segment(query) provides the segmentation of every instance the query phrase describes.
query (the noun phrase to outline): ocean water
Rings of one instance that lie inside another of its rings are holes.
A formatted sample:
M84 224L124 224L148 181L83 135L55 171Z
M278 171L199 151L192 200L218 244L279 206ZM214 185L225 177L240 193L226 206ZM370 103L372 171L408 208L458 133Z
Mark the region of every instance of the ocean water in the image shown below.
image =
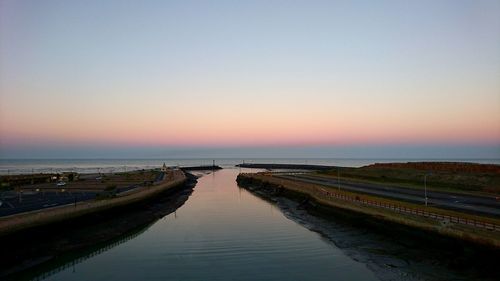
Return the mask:
M276 163L299 164L334 165L349 167L359 167L375 163L401 162L422 161L452 161L494 164L500 164L500 159L365 159L311 158L258 158L248 159L238 158L200 159L177 159L160 158L156 159L0 159L0 175L31 173L43 173L72 171L80 173L115 172L155 168L160 167L164 163L168 166L185 166L212 165L213 161L218 165L224 168L229 168L241 163Z

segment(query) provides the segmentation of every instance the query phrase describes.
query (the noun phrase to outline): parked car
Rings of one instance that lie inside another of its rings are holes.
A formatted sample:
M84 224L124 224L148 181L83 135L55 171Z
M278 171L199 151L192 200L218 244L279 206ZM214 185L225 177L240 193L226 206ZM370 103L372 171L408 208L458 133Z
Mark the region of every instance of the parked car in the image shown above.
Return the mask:
M66 182L62 181L61 181L57 183L57 186L65 186L66 184Z

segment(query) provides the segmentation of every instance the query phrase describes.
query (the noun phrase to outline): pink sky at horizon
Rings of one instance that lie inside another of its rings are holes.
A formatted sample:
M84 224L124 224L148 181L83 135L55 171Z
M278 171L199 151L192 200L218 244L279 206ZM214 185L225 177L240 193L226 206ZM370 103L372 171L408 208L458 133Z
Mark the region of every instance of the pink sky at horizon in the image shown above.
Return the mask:
M153 2L125 5L120 1L78 3L49 1L43 3L28 1L0 1L0 149L7 151L24 146L115 146L216 147L386 145L445 145L500 146L500 3L444 0L438 3L431 1L364 3L341 3L336 1L235 3ZM114 13L119 6L121 13Z
M300 119L299 115L294 120L292 116L283 117L284 120L268 119L264 117L251 116L246 118L234 118L218 119L214 117L196 116L193 121L185 119L168 121L141 119L137 116L130 122L116 123L103 119L103 121L86 122L81 120L37 121L38 127L2 125L3 145L38 144L111 145L140 146L144 145L165 146L225 146L308 145L357 145L361 144L378 145L411 143L416 144L461 144L494 145L500 143L499 133L493 118L479 123L476 119L466 124L462 118L453 123L436 120L412 120L408 118L401 124L401 119L379 118L374 117L368 120L355 120L356 114L346 121L332 117L328 120L325 116ZM10 124L35 123L33 119L22 122L18 121Z

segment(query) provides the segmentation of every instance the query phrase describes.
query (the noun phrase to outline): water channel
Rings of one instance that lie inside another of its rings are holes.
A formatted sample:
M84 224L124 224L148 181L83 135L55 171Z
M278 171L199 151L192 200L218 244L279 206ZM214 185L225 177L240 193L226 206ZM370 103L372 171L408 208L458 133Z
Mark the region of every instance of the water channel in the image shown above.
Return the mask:
M441 272L440 266L428 265L425 261L416 263L394 256L380 255L377 251L394 248L396 252L405 251L403 246L394 246L391 237L375 238L364 230L343 227L334 223L326 223L320 218L287 210L287 199L277 202L266 201L236 184L237 169L226 169L201 176L188 201L175 212L165 216L146 228L108 247L104 250L70 262L39 275L37 280L220 280L409 280L445 280L449 278L460 280L460 275L451 273L446 269ZM411 271L423 273L412 276ZM290 210L297 209L291 205ZM466 281L468 276L462 276Z

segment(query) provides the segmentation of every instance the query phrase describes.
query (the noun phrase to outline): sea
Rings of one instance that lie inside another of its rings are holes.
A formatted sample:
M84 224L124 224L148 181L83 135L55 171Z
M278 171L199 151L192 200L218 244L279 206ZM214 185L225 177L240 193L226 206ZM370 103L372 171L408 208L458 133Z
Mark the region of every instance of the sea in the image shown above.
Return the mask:
M38 173L55 173L66 172L89 173L108 173L157 168L161 167L164 163L168 166L178 166L182 167L191 166L210 165L214 164L226 168L230 168L242 163L297 164L325 165L349 167L359 167L376 163L405 162L420 162L424 161L441 162L464 162L500 165L500 159L376 159L346 158L236 158L203 158L197 159L193 158L185 159L157 158L149 158L147 159L0 159L0 175L8 175Z

